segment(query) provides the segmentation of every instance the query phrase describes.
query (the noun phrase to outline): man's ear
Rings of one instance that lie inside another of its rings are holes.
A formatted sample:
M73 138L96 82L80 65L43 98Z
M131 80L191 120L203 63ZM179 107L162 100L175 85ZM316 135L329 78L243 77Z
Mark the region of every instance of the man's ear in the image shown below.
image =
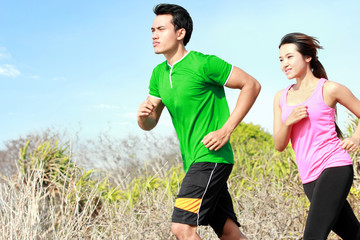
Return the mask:
M183 28L179 29L178 28L176 35L177 33L177 39L179 40L183 40L184 39L186 34L186 30Z

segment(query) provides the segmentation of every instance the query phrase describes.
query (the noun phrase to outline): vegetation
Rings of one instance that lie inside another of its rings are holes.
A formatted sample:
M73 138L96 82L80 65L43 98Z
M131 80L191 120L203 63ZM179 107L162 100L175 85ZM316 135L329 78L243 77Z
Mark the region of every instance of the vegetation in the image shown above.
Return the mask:
M0 239L175 239L170 232L171 211L184 174L175 137L163 140L147 134L145 142L133 136L126 141L112 138L105 134L98 139L76 148L77 152L72 152L70 143L60 143L58 134L51 134L44 138L34 136L26 140L12 141L7 151L0 152L3 162L11 162L15 146L19 147L16 166L3 175L0 190ZM241 123L233 134L231 141L235 158L235 164L228 184L230 192L233 197L234 206L243 230L250 239L301 239L309 204L304 194L295 163L295 158L289 146L282 154L274 150L272 136L257 125ZM354 185L348 198L359 218L360 195L359 180L357 171ZM207 227L201 226L198 231L203 239L217 239L215 233ZM359 151L353 155L355 169L359 169ZM351 131L356 121L351 120L347 132ZM100 169L89 167L90 162L95 163ZM329 239L339 239L333 234ZM155 153L152 149L159 149ZM142 159L141 154L147 157Z

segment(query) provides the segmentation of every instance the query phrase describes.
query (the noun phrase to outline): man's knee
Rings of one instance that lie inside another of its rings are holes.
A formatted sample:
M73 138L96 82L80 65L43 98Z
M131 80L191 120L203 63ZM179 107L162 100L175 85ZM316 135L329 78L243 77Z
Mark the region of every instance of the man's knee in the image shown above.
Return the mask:
M171 228L171 229L173 233L176 237L178 239L192 239L195 235L196 237L196 232L197 226L195 226L179 223L172 223Z
M172 233L176 236L180 234L182 232L183 228L180 224L176 223L172 223L171 228Z

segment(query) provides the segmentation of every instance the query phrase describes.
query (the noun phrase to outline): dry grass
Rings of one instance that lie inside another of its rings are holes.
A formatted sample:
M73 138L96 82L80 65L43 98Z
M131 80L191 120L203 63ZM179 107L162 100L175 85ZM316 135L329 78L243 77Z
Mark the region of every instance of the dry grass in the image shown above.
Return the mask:
M170 229L171 216L174 202L181 180L184 175L177 152L171 154L167 152L163 154L155 154L148 164L129 164L127 169L121 165L108 164L101 179L102 174L97 175L98 180L84 191L83 187L77 183L81 176L74 176L59 193L51 188L51 184L46 187L41 187L43 176L40 171L32 171L31 181L23 176L5 177L0 189L0 239L120 239L140 240L145 239L164 240L175 239L172 235ZM257 240L301 239L309 204L303 191L291 154L287 152L280 154L275 152L272 147L259 144L253 145L248 141L246 146L233 144L236 162L229 183L229 189L233 199L234 207L243 231L250 239ZM103 201L98 193L104 190L102 184L105 176L109 177L109 182L121 190L120 197L115 201ZM357 172L349 200L359 218L360 209L359 176ZM215 233L208 227L200 226L197 231L203 239L218 239ZM112 151L116 152L120 149L113 148L112 150L104 149L104 158L125 161L127 158L111 155ZM339 239L333 233L328 239ZM354 155L355 162L358 163L358 155ZM359 164L355 164L356 170Z
M136 202L132 202L128 199L122 199L116 203L104 202L96 217L92 214L97 207L93 202L97 200L96 187L91 191L87 193L87 203L81 212L78 211L78 203L71 200L66 193L61 199L54 200L46 189L37 187L36 183L42 175L34 176L34 180L23 185L23 179L19 178L14 182L10 181L6 184L1 184L0 195L0 207L1 239L138 239L175 239L170 232L170 220L175 196L174 191L170 186L150 189L137 185L140 191ZM244 188L238 189L238 183L246 176L239 174L234 174L229 182L229 186L234 202L234 207L238 215L239 221L242 225L242 230L251 239L271 240L276 239L301 239L301 235L305 222L308 203L304 196L302 188L297 181L281 180L274 181L261 177L255 181L248 181ZM209 227L199 227L199 235L204 239L217 239L215 234ZM75 186L70 184L69 193L74 191ZM352 203L359 203L357 198ZM339 239L334 236L329 239Z

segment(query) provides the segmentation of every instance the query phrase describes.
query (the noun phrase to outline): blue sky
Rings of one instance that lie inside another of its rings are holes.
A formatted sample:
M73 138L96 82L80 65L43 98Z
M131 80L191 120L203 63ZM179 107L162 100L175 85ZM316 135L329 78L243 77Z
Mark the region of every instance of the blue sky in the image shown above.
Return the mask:
M56 129L66 129L71 133L81 129L80 134L83 139L95 137L99 132L109 130L114 136L126 138L130 134L143 134L136 124L136 114L138 106L147 96L149 79L153 68L164 59L162 55L154 55L150 29L154 16L152 9L159 1L142 0L124 1L43 1L10 1L0 0L0 117L1 121L0 142L52 127ZM319 53L319 57L326 69L330 80L336 81L350 88L356 96L360 98L360 80L357 73L358 67L360 35L360 20L358 16L360 5L359 1L284 1L280 0L258 1L213 0L201 1L172 1L183 6L190 12L194 22L194 31L187 49L216 55L248 72L262 84L262 90L256 103L244 121L260 125L272 134L272 105L274 93L295 81L288 81L279 68L278 45L281 38L284 34L297 31L318 37L324 49ZM168 135L174 133L169 115L165 112L154 133ZM227 94L230 110L234 107L239 91L229 90ZM339 123L342 127L347 117L344 109L339 107Z

